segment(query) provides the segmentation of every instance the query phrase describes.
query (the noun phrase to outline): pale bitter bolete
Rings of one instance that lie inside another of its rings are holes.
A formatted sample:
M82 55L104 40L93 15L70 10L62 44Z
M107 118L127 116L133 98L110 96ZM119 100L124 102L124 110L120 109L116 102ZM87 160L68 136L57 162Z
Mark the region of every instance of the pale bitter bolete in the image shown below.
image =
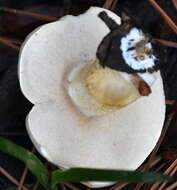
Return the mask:
M105 59L103 51L107 52L102 44L106 41L111 29L107 20L118 26L121 22L119 17L110 11L100 8L92 7L85 13L76 17L74 16L66 16L58 21L44 25L38 28L28 36L22 47L19 62L19 78L22 91L24 94L34 105L26 120L27 129L30 136L38 151L47 159L63 169L75 167L99 168L133 170L137 169L147 157L153 149L161 133L165 115L165 107L164 94L161 76L159 71L149 72L130 72L133 70L141 71L154 66L156 58L152 53L152 47L150 42L146 41L144 34L140 29L132 28L128 33L118 40L119 48L122 56L121 58L129 68L130 73L115 67L109 59L111 54ZM109 183L90 182L86 184L91 187L99 187L111 184ZM147 93L143 94L147 86L151 90ZM118 65L120 60L114 59ZM116 43L109 47L114 47Z

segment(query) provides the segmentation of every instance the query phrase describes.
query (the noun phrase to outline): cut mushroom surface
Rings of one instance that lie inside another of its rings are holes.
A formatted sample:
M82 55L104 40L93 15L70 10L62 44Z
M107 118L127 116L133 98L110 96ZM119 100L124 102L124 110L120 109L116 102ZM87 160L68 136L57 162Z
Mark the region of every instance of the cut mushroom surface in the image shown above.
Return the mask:
M66 107L54 102L49 102L35 105L29 115L27 120L28 130L33 139L39 146L38 148L43 147L52 159L53 162L58 165L72 167L85 167L108 168L116 169L120 168L125 169L134 169L139 166L150 152L152 148L155 144L160 134L159 126L162 126L163 121L163 117L160 118L156 117L157 113L164 114L164 106L159 106L163 100L163 96L157 96L161 90L158 86L162 82L159 79L154 86L157 89L153 89L155 93L149 98L143 98L133 104L130 105L117 111L101 117L91 119L82 117L71 109L66 109ZM69 106L68 98L60 97L63 104ZM154 99L156 100L156 104L154 103Z
M162 80L159 72L156 73L156 80L152 87L152 92L149 96L140 98L133 103L123 108L112 111L105 114L100 114L100 110L96 111L100 106L96 99L91 99L87 93L83 91L86 95L83 99L95 102L95 108L90 111L88 103L84 108L84 104L74 95L72 90L77 88L71 87L71 82L77 73L79 68L96 60L96 52L99 45L102 40L109 32L108 26L97 16L103 10L120 25L120 18L110 11L100 8L92 7L85 13L77 17L71 16L67 16L60 20L43 26L34 31L27 39L22 47L19 62L19 78L22 91L24 94L34 105L26 120L27 129L32 141L40 153L51 162L62 168L80 167L99 168L133 170L137 169L147 157L153 149L159 138L163 125L165 114L165 101ZM86 184L91 187L99 187L109 185L110 183L92 183ZM100 86L101 91L103 86Z

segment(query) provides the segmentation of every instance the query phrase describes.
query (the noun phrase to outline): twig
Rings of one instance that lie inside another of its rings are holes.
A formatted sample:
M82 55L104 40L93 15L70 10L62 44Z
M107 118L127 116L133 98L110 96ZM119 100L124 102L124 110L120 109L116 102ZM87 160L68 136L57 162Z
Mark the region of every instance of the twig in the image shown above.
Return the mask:
M162 163L158 168L154 170L154 172L158 172L165 166L166 166L167 163ZM149 185L146 184L145 187L145 190L147 189L148 190L149 190Z
M79 188L70 183L63 183L63 184L73 190L81 190Z
M56 17L49 16L43 15L36 13L34 13L26 11L14 9L5 7L1 7L0 10L1 11L7 12L12 14L16 14L23 15L35 18L36 19L43 20L48 22L52 22L58 20L58 18Z
M153 39L152 42L157 42L161 43L161 44L166 46L169 47L173 48L177 48L177 43L176 42L166 41L168 40L157 39Z
M176 169L177 163L177 158L170 166L164 173L165 174L170 174L175 166Z
M170 174L170 176L173 176L177 171L177 163L176 166Z
M158 156L155 158L154 159L150 164L149 169L156 165L158 163L162 160L162 157ZM143 165L137 170L141 171L145 171L146 170L145 166L146 164Z
M173 4L177 10L177 0L172 0Z
M114 0L113 2L110 10L114 11L116 7L118 0Z
M6 40L17 45L21 45L23 43L21 42L23 41L19 40L16 39L3 36L0 36L1 37L5 40Z
M13 183L18 186L19 186L20 183L11 175L4 169L1 167L0 168L0 173L1 173L8 179ZM24 186L22 186L22 189L25 190L30 190L28 189Z
M161 161L162 159L162 157L158 156L157 157L153 159L155 160L150 163L150 168L151 168ZM144 168L141 170L144 171L146 169Z
M162 163L159 167L154 170L154 172L157 172L161 170L167 163Z
M166 104L169 105L173 105L175 101L176 100L166 100Z
M25 181L26 177L28 173L28 169L26 166L21 177L19 187L18 185L18 190L21 190ZM35 152L35 148L33 146L32 150L33 154Z
M155 0L148 0L152 6L156 9L165 20L172 30L177 34L177 26L173 21L166 13L156 2Z
M162 153L162 156L164 160L168 161L172 161L177 158L177 149L171 149L173 150L169 150Z
M141 188L144 184L137 184L137 185L134 190L140 190Z
M176 172L177 170L177 164L176 166L169 174L169 176L173 176ZM168 182L166 182L162 183L162 184L159 188L159 190L163 190L167 183Z
M61 183L60 185L62 189L63 190L67 190L64 184Z
M110 9L114 0L106 0L103 6L103 8L108 9Z
M175 190L177 187L177 182L174 183L170 186L165 189L166 190Z
M12 43L10 43L12 42L2 37L0 37L0 43L1 43L12 48L17 51L21 50L20 49L20 48Z
M154 171L156 172L160 171L166 164L167 163L163 163ZM137 187L136 185L135 190L140 190L141 188L144 184L145 183L141 184L137 184ZM147 186L144 188L148 189ZM154 166L150 166L150 168L152 167ZM142 169L142 171L143 171L143 170ZM145 170L144 169L144 171L145 171Z
M122 184L117 184L110 188L109 190L120 190L128 185L129 185L129 183L126 183ZM159 156L157 157L155 158L157 159L153 159L155 160L151 163L150 164L150 168L154 166L162 160L163 159ZM138 169L140 171L144 171L144 167L143 166Z
M174 166L176 169L177 163L177 158L164 173L165 174L167 175L171 173L172 172L173 173ZM153 184L151 188L149 189L151 190L155 190L159 187L160 183L161 182L156 182L158 183Z
M117 184L115 185L111 188L108 190L120 190L128 185L130 183L126 183L122 184Z
M18 190L21 190L23 186L25 179L28 173L28 168L25 168L23 172L22 176L20 180L19 187L18 185Z
M40 184L39 181L35 181L37 182L35 183L32 190L37 190Z

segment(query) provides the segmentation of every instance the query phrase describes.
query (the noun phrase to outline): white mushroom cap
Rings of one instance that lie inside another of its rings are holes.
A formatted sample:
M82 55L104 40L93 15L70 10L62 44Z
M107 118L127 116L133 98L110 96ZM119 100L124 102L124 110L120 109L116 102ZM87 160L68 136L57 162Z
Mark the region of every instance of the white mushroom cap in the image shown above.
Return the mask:
M165 115L165 101L161 76L157 73L157 79L152 88L152 92L150 96L141 98L132 104L108 114L101 116L92 118L84 116L72 102L64 85L64 80L70 70L78 64L87 62L96 59L96 51L98 46L109 30L105 24L97 15L103 10L118 23L120 23L120 18L110 11L100 8L93 7L89 9L86 13L77 17L71 16L67 16L60 20L43 26L35 30L27 39L23 45L19 61L19 76L21 88L23 93L31 102L35 104L27 118L26 123L29 134L38 151L51 162L62 168L81 167L100 168L134 170L139 167L151 152L156 144L161 132ZM99 187L108 185L111 183L90 183L86 184L91 187Z

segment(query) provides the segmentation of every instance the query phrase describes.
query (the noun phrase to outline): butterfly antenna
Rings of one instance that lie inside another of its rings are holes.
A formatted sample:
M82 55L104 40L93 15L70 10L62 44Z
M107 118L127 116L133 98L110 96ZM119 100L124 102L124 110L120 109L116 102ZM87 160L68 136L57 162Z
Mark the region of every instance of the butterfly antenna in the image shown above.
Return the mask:
M103 11L97 15L99 16L97 17L102 18L100 19L104 21L104 22L108 27L111 31L118 29L119 25L110 17L108 15L105 11Z

